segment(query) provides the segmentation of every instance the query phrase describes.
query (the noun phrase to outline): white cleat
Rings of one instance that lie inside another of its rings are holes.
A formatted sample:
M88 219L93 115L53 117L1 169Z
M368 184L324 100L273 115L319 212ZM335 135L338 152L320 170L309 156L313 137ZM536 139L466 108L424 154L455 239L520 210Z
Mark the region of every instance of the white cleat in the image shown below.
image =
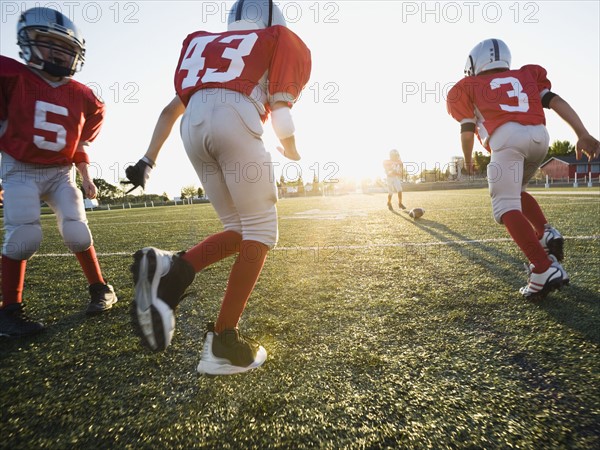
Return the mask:
M527 286L520 288L520 293L529 300L533 301L542 300L551 292L555 290L559 290L564 286L569 284L569 277L566 271L553 255L549 255L552 262L551 266L544 272L539 274L533 272L534 267L533 263L528 267L529 277Z
M233 330L225 330L219 334L215 333L213 324L209 324L204 343L201 359L197 368L198 373L210 375L229 375L241 373L260 367L267 360L267 353L263 346L252 339L242 336L237 329Z

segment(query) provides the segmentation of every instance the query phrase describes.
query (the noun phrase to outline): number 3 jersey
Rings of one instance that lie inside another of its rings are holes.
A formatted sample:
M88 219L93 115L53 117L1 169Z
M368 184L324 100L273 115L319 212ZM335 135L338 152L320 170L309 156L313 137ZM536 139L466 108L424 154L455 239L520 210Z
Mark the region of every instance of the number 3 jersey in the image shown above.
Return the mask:
M537 125L546 124L541 99L551 89L551 84L547 77L547 71L539 65L527 65L517 70L511 70L462 78L449 92L447 98L447 110L452 117L462 124L471 123L476 124L476 133L483 146L489 150L488 142L495 129L508 122L515 122L524 125Z
M74 162L87 161L87 155L83 152L77 152L78 145L93 141L99 133L103 121L105 108L103 103L96 97L90 88L72 79L66 79L58 83L50 83L25 65L8 57L0 56L0 150L22 162L49 165L69 165Z
M193 93L203 89L227 89L241 93L252 99L264 123L268 117L271 105L280 101L294 104L309 79L311 70L311 55L309 50L299 37L287 28L280 26L274 26L263 29L234 31L215 33L199 31L189 35L184 42L175 76L175 90L186 107Z

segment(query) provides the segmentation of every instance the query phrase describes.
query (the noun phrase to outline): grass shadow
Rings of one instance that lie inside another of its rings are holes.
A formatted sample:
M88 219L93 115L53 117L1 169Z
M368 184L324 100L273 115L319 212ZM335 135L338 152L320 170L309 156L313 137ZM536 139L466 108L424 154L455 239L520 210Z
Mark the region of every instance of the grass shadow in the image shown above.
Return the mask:
M551 316L557 322L580 334L584 338L595 344L600 344L600 299L600 295L596 292L578 285L571 284L562 291L569 298L569 302L555 296L557 295L551 295L544 300L535 304L542 310Z
M520 273L522 260L509 253L503 251L496 246L493 246L480 241L476 241L472 238L458 232L441 223L424 218L412 219L407 215L399 213L395 214L429 234L435 239L442 243L445 243L468 260L486 269L496 271L499 263L505 264L507 263L517 265Z
M36 349L39 346L49 342L53 342L63 338L64 334L76 334L85 326L106 319L107 315L116 312L111 310L100 315L87 316L84 311L77 312L61 317L55 322L49 325L46 324L44 330L37 335L20 337L5 337L0 338L0 362L10 354L15 351L24 351Z

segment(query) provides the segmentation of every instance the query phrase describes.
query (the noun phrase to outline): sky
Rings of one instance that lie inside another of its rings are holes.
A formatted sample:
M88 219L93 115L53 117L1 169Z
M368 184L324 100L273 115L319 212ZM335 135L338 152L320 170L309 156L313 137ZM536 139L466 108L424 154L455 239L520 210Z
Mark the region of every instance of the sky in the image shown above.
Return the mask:
M463 76L464 64L471 49L481 40L494 37L504 40L512 51L512 68L535 63L546 68L554 90L576 109L592 135L600 136L600 1L454 1L450 2L396 1L308 1L277 1L290 27L311 49L313 65L311 78L293 110L297 144L303 159L297 163L285 159L275 150L278 142L268 121L263 138L267 149L272 152L277 177L327 180L373 178L383 176L382 162L393 148L398 150L409 174L437 167L444 169L453 156L460 156L459 126L446 112L445 97L451 86ZM15 29L19 12L38 5L58 9L76 23L86 39L86 63L75 79L91 87L106 102L107 116L100 135L89 148L92 175L116 185L124 176L124 168L144 155L160 111L174 97L173 76L184 38L196 30L224 31L232 1L106 1L30 2L1 0L0 5L0 54L19 60ZM183 186L201 186L184 152L177 123L159 158L145 192L178 196ZM550 110L546 113L551 140L577 141L572 129Z

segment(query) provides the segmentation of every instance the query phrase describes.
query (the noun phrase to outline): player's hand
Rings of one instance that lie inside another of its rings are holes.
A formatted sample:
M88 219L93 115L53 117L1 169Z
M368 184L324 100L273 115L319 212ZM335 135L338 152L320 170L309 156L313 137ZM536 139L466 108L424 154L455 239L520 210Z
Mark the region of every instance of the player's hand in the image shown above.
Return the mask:
M293 149L284 149L284 147L278 146L277 149L280 154L289 159L295 161L299 161L301 158L300 154L299 154L295 148Z
M122 181L121 184L131 184L132 188L125 193L128 194L132 191L138 187L142 187L144 190L145 185L149 178L154 165L152 161L145 157L143 157L134 166L129 166L125 169L125 173L128 181Z
M95 184L90 180L83 180L82 183L82 187L85 194L85 197L89 199L95 199L97 196L97 188Z
M578 160L582 158L582 153L586 155L590 161L600 156L600 142L592 136L588 134L585 134L580 137L577 142L576 147L576 159Z

